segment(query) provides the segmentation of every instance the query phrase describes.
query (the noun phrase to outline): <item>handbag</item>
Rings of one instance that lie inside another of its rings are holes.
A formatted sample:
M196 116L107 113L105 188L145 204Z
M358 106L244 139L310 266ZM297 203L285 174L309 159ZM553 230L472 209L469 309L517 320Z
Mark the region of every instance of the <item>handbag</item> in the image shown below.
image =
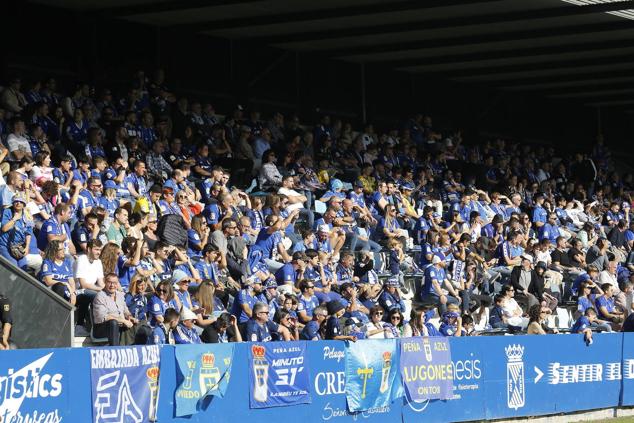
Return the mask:
M10 254L14 259L19 260L23 258L25 254L24 255L25 246L26 248L26 243L15 243L10 246L9 250Z

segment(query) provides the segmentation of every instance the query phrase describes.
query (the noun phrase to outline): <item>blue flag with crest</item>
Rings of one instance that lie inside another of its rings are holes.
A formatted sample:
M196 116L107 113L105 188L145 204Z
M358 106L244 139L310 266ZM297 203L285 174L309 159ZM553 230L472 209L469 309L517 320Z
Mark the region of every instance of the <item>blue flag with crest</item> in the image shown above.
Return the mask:
M346 348L346 380L345 387L349 412L374 410L389 406L393 400L403 396L403 391L399 368L399 350L396 339L385 339L383 340L363 340L353 343L349 343Z

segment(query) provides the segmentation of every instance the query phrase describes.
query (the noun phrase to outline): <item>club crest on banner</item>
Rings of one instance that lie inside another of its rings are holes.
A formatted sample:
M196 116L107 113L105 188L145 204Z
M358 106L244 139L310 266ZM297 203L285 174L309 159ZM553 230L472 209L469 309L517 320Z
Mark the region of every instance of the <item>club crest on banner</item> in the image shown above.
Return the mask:
M265 358L266 348L261 345L252 345L251 349L253 357L253 374L254 378L253 397L257 402L266 402L268 398L268 386L267 388L268 371L269 365Z
M523 357L524 351L524 347L520 345L510 345L505 348L505 352L507 357L507 407L517 410L525 405L525 375Z

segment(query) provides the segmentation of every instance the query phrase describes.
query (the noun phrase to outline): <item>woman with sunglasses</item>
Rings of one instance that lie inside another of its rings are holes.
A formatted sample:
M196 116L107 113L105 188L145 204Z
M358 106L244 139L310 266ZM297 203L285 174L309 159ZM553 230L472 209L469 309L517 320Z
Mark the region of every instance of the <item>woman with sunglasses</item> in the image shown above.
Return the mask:
M391 325L392 337L396 338L404 336L403 335L405 325L404 321L404 317L400 310L396 309L391 309L388 314L388 321Z
M172 308L176 310L181 310L181 303L175 295L170 281L166 280L159 283L156 288L155 292L148 302L148 311L150 319L149 322L150 326L154 328L159 324L163 322L165 312L168 308Z
M207 245L210 232L209 226L207 225L206 220L203 216L199 214L192 217L191 222L191 227L188 231L187 256L192 257L202 257L202 251L205 245ZM180 191L178 195L181 195Z

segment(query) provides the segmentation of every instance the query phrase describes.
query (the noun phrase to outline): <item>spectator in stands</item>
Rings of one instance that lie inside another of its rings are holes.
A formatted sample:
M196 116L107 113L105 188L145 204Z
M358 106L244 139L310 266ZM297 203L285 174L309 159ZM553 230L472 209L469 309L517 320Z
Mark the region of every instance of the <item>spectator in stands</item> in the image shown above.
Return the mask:
M168 308L163 316L162 322L152 329L152 333L147 339L147 345L175 345L174 332L179 322L179 312L172 308Z
M10 341L11 333L14 321L12 315L12 306L9 298L2 293L0 293L0 350L6 350L11 349L12 345Z
M340 340L356 342L357 337L353 335L344 335L342 331L340 320L346 311L345 306L337 300L333 300L326 303L327 311L329 316L326 322L325 329L325 339L330 340Z
M274 336L278 336L282 339L287 341L290 340L292 335L286 327L269 320L269 308L267 304L263 302L256 302L253 307L252 315L246 323L245 326L245 340L253 342L265 342L272 341Z
M595 306L597 310L597 314L600 319L611 322L614 330L619 330L624 320L624 315L623 310L617 309L613 296L613 292L614 286L610 283L605 283L601 285L601 290L603 291L603 295L597 297L595 301Z
M33 218L26 207L27 201L23 193L18 193L12 197L12 207L3 210L1 223L0 246L0 254L11 263L23 269L29 267L39 270L42 260L36 245L34 233L33 234L34 222Z
M69 301L72 305L76 305L76 284L73 276L71 259L67 257L62 241L51 241L46 248L44 258L40 272L38 276L39 280L61 297Z
M174 338L176 344L201 344L202 342L195 327L195 322L197 318L196 314L186 307L182 307L180 313L180 322L173 332Z
M591 326L595 321L597 317L597 312L593 308L589 308L585 311L584 315L579 317L571 329L571 333L582 333L584 336L584 341L589 345L593 343L592 335L592 331Z
M307 323L303 328L300 334L300 338L304 340L322 340L322 326L326 320L328 316L328 312L325 306L320 305L313 310L312 320Z
M242 338L237 323L236 317L228 313L221 313L215 321L215 322L205 328L201 335L201 340L205 343L217 343L238 342L242 342Z
M421 336L442 336L431 322L435 312L434 308L426 306L421 306L411 310L410 319L408 323L404 325L402 337Z
M88 306L93 302L94 298L104 287L104 275L103 266L100 258L103 244L97 239L91 239L86 244L85 254L79 255L74 265L74 277L77 287L77 304L78 310L77 325L81 327L88 312Z
M104 289L97 294L94 299L92 304L93 322L94 325L93 330L96 337L100 337L108 338L109 346L132 345L137 331L137 321L130 313L126 305L123 292L120 291L119 281L117 275L112 273L106 275L104 279ZM54 245L55 241L50 244Z
M434 255L430 266L425 270L424 283L421 292L421 298L423 302L429 302L438 306L439 312L442 316L446 310L446 304L460 304L460 299L459 295L453 288L448 280L444 268L446 262L437 255ZM445 288L450 292L445 294L444 290Z

